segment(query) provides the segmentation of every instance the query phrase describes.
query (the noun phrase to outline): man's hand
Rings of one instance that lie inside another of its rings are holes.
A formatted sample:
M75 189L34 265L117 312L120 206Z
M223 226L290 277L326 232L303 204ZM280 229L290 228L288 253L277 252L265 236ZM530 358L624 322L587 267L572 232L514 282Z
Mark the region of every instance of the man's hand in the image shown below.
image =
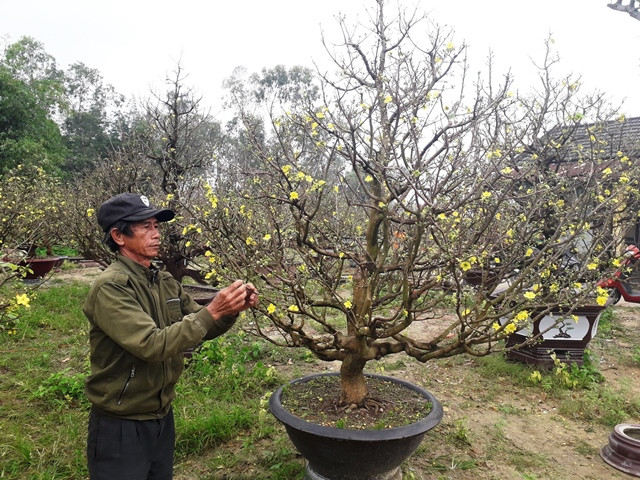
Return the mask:
M216 320L224 316L232 316L257 305L259 300L256 288L251 284L244 284L241 280L237 280L227 287L219 291L212 301L206 307L213 317Z
M243 310L254 307L258 304L259 300L258 292L254 285L250 283L245 284L246 294L245 300L246 306Z

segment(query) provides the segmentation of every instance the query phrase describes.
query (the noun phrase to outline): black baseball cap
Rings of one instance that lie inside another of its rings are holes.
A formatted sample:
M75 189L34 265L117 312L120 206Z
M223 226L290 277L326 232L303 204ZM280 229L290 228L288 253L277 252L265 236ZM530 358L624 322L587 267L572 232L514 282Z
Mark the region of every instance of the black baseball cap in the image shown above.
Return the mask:
M108 232L111 226L121 220L129 221L133 222L145 220L154 216L160 222L164 222L172 220L176 214L172 210L166 209L157 209L151 205L147 197L143 195L132 193L122 193L111 198L106 201L100 206L97 219L100 226L104 232Z

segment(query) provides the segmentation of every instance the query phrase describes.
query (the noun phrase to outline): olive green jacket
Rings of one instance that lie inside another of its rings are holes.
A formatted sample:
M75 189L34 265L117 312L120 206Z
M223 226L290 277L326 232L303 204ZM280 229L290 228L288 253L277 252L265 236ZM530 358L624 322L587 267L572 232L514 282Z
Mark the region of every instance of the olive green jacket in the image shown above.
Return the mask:
M175 394L175 385L183 369L183 352L206 339L213 338L227 331L235 321L235 317L223 317L216 321L205 308L197 304L168 272L146 267L118 254L116 261L96 277L84 305L83 310L90 323L90 353L91 373L85 383L85 392L94 408L105 414L122 418L140 420L160 418L167 414Z

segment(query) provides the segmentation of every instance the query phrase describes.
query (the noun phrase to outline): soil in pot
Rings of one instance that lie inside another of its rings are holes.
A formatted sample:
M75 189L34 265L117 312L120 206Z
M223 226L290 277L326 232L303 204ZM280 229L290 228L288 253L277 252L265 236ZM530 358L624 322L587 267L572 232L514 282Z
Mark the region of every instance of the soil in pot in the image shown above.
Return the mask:
M283 391L281 400L284 408L294 415L306 421L320 425L346 429L367 430L378 430L398 427L410 424L425 418L431 410L431 404L425 401L424 397L417 392L406 389L395 383L376 377L367 377L367 384L369 395L364 407L348 406L339 406L338 401L340 394L340 380L338 376L323 376L304 382L291 384Z

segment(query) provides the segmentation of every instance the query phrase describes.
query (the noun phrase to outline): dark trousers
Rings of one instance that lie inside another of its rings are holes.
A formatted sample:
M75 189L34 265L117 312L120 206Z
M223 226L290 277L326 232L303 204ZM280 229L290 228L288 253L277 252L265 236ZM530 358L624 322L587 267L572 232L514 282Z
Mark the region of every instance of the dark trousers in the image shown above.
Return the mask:
M175 429L172 409L163 419L141 421L120 419L103 415L92 410L89 416L87 450L88 466L91 480L171 480L173 475L173 457L175 442Z

